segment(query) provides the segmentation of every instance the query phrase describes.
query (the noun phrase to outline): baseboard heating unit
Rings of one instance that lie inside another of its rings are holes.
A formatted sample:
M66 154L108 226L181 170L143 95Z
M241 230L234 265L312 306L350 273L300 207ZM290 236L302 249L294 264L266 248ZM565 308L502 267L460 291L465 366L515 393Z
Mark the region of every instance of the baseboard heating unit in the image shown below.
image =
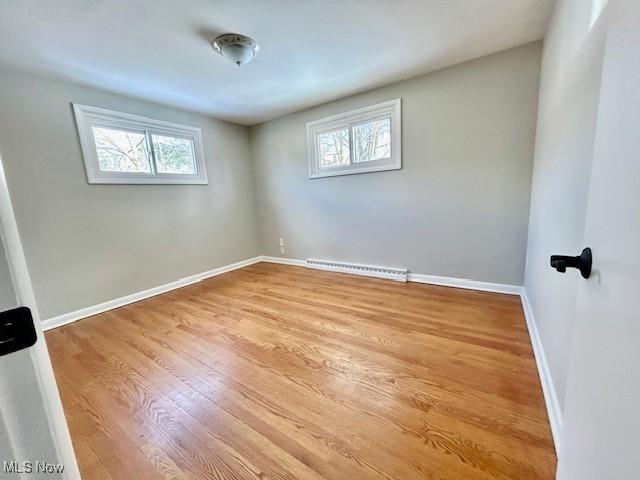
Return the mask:
M402 269L385 267L324 260L314 259L306 259L306 266L310 268L357 275L396 280L394 281L406 282L408 274L407 269Z

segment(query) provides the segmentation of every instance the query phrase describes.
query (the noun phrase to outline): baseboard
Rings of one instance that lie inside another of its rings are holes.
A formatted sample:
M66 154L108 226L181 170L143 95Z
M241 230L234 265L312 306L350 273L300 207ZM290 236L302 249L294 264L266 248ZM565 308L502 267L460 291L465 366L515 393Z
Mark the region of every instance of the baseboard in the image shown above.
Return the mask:
M43 320L42 325L43 330L48 330L72 323L81 319L123 306L179 288L231 271L239 269L259 262L263 260L262 256L255 257L196 274L162 285L125 296L92 306L77 310L69 313Z
M526 290L522 287L521 299L527 325L542 386L546 406L554 442L557 453L560 445L560 434L563 422L562 413L542 343L539 334L532 308L527 295Z
M280 264L298 266L306 266L306 261L304 260L281 257L265 256L261 256L261 261L269 263L273 263Z
M162 285L68 313L41 321L43 330L47 330L65 325L87 317L91 316L179 288L189 285L220 274L241 268L260 262L264 262L305 267L309 267L306 260L282 257L264 256L257 256L252 258L193 275ZM521 287L512 285L490 283L450 277L445 277L412 273L408 273L406 281L482 291L520 295ZM389 278L380 274L379 278Z
M414 273L410 272L407 275L407 281L412 282L459 288L482 291L515 295L520 295L522 287L516 285L492 283L452 277L446 277ZM263 256L262 261L273 263L308 267L306 260L281 257ZM378 278L388 278L387 276L381 275L366 275ZM344 273L341 269L336 269L324 268L328 270ZM375 271L376 268L384 268L382 267L370 267Z
M413 273L408 273L408 281L412 282L443 286L473 290L514 295L520 295L522 287L514 285L492 283L466 279L462 279L453 277L446 277Z

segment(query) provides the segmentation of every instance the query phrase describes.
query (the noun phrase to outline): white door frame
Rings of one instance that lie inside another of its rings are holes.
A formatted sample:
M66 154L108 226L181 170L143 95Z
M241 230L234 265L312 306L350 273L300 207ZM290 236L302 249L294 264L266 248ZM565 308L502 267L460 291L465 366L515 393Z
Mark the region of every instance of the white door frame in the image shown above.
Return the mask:
M68 428L41 324L29 273L11 200L3 165L0 157L0 238L5 248L5 252L17 299L20 305L29 307L32 313L38 340L34 346L30 348L30 354L37 377L38 384L43 398L46 417L49 422L51 433L60 462L64 465L64 478L71 480L80 480L80 475Z

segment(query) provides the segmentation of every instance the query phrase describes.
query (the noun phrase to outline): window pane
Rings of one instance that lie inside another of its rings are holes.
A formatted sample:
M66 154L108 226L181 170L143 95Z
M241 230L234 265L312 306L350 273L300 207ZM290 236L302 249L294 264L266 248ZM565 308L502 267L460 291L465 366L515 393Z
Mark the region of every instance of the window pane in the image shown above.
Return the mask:
M152 134L152 141L156 163L157 172L171 174L186 174L193 175L197 174L194 158L193 140L189 139L174 137Z
M92 126L98 158L98 162L100 170L106 172L123 172L150 173L151 171L149 160L147 154L146 142L144 133L104 127Z
M345 128L337 130L318 134L319 164L319 168L330 168L350 164L350 149L349 132L348 128Z
M391 118L386 118L355 126L353 129L354 147L354 162L363 162L383 159L391 157Z

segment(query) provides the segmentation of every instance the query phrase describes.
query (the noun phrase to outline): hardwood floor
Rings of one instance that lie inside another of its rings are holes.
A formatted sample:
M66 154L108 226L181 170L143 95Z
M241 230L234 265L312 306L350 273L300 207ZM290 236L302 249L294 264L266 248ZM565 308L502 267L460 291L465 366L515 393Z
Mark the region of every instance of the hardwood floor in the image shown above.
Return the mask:
M47 339L80 467L84 479L392 479L396 480L553 479L556 460L537 372L519 297L343 275L296 267L260 263L47 332Z

